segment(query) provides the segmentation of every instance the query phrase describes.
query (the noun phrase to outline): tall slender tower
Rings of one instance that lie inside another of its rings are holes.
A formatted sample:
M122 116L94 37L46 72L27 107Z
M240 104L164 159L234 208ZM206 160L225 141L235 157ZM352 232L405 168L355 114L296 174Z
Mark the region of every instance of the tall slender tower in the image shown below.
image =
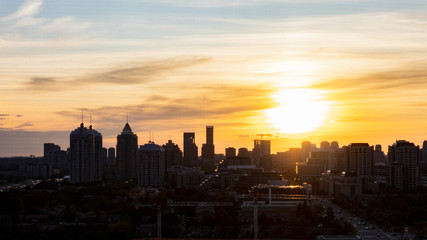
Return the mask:
M206 144L203 144L202 149L202 163L205 167L209 168L214 166L214 159L215 157L213 139L213 126L206 126Z
M83 121L79 127L70 133L70 149L71 171L71 182L75 183L80 182L91 182L98 181L102 180L102 171L100 167L101 152L102 146L102 135L91 127L88 128L84 127Z
M136 165L138 154L138 140L137 135L133 133L128 123L126 123L121 134L117 136L117 141L116 150L117 152L116 159L118 167L118 178L123 181L127 181L136 178Z
M195 133L193 132L185 132L183 136L184 154L184 165L189 166L199 165L198 158L198 148L196 144L195 143Z

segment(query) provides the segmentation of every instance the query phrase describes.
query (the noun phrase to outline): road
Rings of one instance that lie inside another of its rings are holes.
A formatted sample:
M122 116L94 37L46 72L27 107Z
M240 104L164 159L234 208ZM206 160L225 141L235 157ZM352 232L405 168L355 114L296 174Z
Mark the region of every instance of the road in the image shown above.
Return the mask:
M382 229L375 226L356 216L334 204L330 200L326 199L316 200L315 203L322 204L326 210L329 206L334 210L334 214L335 218L339 219L343 219L349 222L354 226L357 231L357 235L361 237L364 240L374 239L395 240L400 240L405 238L408 239L413 239L414 235L410 234L401 236L400 234L393 233Z

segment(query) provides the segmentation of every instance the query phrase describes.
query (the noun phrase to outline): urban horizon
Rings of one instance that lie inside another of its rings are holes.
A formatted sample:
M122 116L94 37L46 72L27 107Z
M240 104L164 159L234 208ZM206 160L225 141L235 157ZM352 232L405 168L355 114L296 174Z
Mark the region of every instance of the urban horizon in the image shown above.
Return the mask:
M391 143L386 144L386 145L378 143L371 143L364 141L351 141L344 144L340 142L333 139L323 139L315 141L311 141L307 139L302 138L299 143L294 144L289 146L275 146L275 142L280 142L280 139L275 138L270 134L266 136L265 134L259 134L247 138L248 143L246 145L234 146L226 146L222 148L215 148L215 154L225 154L225 149L231 147L238 149L240 148L253 149L253 142L256 140L267 140L271 141L271 145L272 153L285 152L292 148L301 148L301 144L306 141L308 141L316 145L316 147L320 146L321 142L338 142L340 147L342 146L346 146L352 143L366 143L372 146L381 145L385 149L390 146L397 141L402 140L414 143L417 146L423 147L423 142L427 140L422 140L421 144L418 144L415 142L405 138L394 139ZM182 134L186 132L183 132L182 132L179 140L170 138L163 140L164 139L156 140L155 133L149 132L146 133L147 137L142 140L140 135L136 132L134 133L139 136L139 140L138 145L142 146L146 143L151 142L161 145L165 144L170 140L181 148L183 147L182 140ZM17 155L3 155L0 151L0 157L20 157L33 156L38 157L43 156L43 143L53 143L57 145L66 150L69 146L69 133L73 131L72 129L65 137L68 142L64 144L56 143L58 142L48 141L42 142L40 148L38 155L32 153L25 155L15 154ZM196 137L196 144L200 149L205 141L206 136L204 131L195 132L191 131L186 131L195 133ZM109 148L116 148L116 143L107 145L104 144L104 135L103 138L103 147L108 149ZM215 146L222 146L225 144L217 143L221 141L217 139L214 143ZM86 128L93 125L91 124L87 125L82 122ZM94 129L98 131L102 134L103 133L93 126ZM120 134L121 130L120 129L116 136ZM113 139L117 141L117 138ZM276 148L276 151L272 150ZM199 156L200 158L201 154L200 152Z

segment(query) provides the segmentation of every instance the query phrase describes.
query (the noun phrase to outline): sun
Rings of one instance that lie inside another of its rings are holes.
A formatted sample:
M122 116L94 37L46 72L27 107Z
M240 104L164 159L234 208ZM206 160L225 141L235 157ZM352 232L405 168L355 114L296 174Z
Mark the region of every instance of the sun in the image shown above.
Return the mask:
M278 107L273 108L266 110L267 121L276 129L281 132L291 134L309 132L321 127L326 120L327 120L330 109L330 102L323 99L322 92L313 89L305 88L292 88L288 89L283 89L277 92L272 96L279 105Z

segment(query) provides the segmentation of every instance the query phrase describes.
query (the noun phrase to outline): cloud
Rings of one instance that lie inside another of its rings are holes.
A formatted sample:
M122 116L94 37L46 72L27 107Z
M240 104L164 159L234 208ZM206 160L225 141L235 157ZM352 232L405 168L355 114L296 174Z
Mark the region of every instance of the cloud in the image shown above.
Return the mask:
M23 117L23 115L19 114L15 116L18 118Z
M41 77L34 77L23 83L24 90L39 91L64 90L68 90L82 86L95 85L102 83L111 84L140 84L148 82L161 80L166 74L170 74L172 71L193 66L193 65L202 64L211 60L209 57L177 57L168 59L146 62L133 62L116 66L102 72L94 73L78 77L75 77L71 80L57 78Z
M0 114L1 117L9 116L9 114Z
M16 126L16 129L25 128L23 127L33 126L34 124L29 122L25 122L27 123L24 123L20 125Z
M111 129L115 127L120 126L125 122L127 112L129 115L130 122L156 130L165 131L169 129L176 130L178 126L175 123L179 120L179 128L184 129L191 129L196 124L203 122L207 123L212 122L225 128L244 127L254 124L248 118L258 115L260 111L270 107L271 103L271 99L267 97L273 90L261 84L243 86L236 84L226 84L215 87L209 85L197 84L193 84L194 89L187 89L190 94L175 96L162 95L158 94L146 98L138 104L133 105L111 106L104 106L96 108L92 108L85 111L91 113L97 124L100 124L107 129ZM73 110L58 111L56 114L69 119L80 120L80 108ZM176 85L175 91L179 91L180 87Z
M0 17L0 22L6 21L10 21L18 19L29 18L33 17L39 13L40 12L43 1L39 0L27 0L17 11L5 17L1 18Z
M207 0L199 1L177 0L143 0L146 2L169 6L172 5L183 7L201 8L222 7L239 7L250 6L267 5L289 3L294 3L296 2L304 4L307 3L334 3L332 2L340 3L345 2L368 1L366 0L297 0L299 1L291 0L237 0L233 1L229 0Z

